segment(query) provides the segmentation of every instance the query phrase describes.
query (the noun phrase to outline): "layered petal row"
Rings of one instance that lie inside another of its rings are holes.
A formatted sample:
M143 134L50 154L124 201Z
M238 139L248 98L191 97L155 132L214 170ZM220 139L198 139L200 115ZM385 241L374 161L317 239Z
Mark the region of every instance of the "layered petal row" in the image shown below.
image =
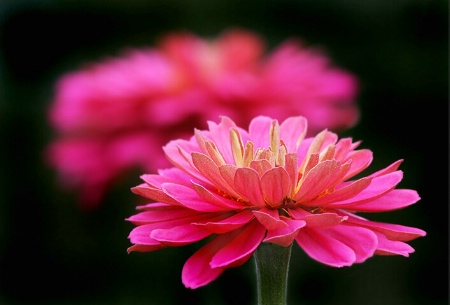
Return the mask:
M415 190L396 188L404 176L399 167L403 160L399 160L384 168L365 176L360 175L372 163L373 153L366 149L357 149L360 143L348 138L339 139L336 134L325 129L312 137L307 136L308 120L303 116L291 117L281 122L268 116L257 116L249 125L248 130L240 127L228 117L223 116L218 123L208 121L209 128L204 130L197 129L189 139L177 139L169 142L162 148L173 166L154 175L142 175L144 183L133 188L133 192L150 200L148 204L138 207L139 213L127 219L137 226L131 232L129 237L132 244L128 251L153 251L166 247L175 247L202 241L203 246L188 259L182 271L182 280L186 287L194 289L209 284L227 269L242 265L251 257L261 243L272 243L285 247L295 243L316 261L334 267L343 267L363 262L375 255L397 255L408 256L415 250L407 243L426 234L424 230L397 224L378 222L361 217L358 213L394 211L406 207L419 201L420 197Z

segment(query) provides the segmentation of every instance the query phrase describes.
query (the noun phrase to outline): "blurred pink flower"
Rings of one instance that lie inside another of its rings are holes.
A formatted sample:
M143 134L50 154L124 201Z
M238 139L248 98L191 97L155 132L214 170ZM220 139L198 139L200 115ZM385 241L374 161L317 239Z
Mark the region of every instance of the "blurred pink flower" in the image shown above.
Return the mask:
M355 100L358 89L357 79L350 73L333 66L327 56L319 51L304 46L300 41L292 39L285 42L267 55L263 39L255 33L240 29L233 29L210 41L186 32L175 33L162 37L155 48L139 49L130 49L121 56L89 64L78 70L62 75L55 87L55 96L49 110L49 118L57 137L49 146L47 157L51 166L55 167L61 175L61 181L70 187L82 188L82 202L88 205L95 206L111 184L128 170L133 168L150 172L169 164L159 149L172 138L186 138L188 132L194 128L204 128L204 122L222 115L230 117L238 124L247 125L255 115L269 115L280 120L299 113L309 118L310 131L314 132L326 128L336 131L351 127L357 122L359 113Z
M127 250L143 252L186 245L203 240L202 247L187 260L182 270L182 280L185 286L193 289L206 285L214 280L228 268L238 267L249 259L261 243L272 243L287 247L295 241L310 257L321 263L335 267L341 267L363 262L374 255L400 255L408 257L414 250L407 242L427 234L420 229L394 224L373 221L354 214L358 212L382 212L400 209L415 203L420 199L416 191L407 189L395 189L404 176L399 169L402 159L365 177L355 178L372 163L372 152L367 149L356 149L360 143L348 138L339 139L336 134L325 129L314 137L307 137L307 120L300 116L287 118L280 125L277 120L260 115L251 121L248 131L238 127L229 117L222 117L220 124L209 121L209 130L195 130L195 134L188 140L178 139L170 142L162 148L174 167L160 170L157 174L146 174L141 177L145 183L132 188L133 192L153 201L138 207L139 213L126 219L136 225L129 235L132 246Z

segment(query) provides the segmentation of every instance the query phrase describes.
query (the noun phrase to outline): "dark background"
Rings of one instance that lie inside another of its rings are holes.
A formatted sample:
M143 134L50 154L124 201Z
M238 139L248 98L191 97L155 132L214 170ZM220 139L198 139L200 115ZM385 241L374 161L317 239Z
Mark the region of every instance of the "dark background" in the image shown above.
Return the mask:
M126 46L151 46L157 36L171 30L185 29L202 36L215 37L226 28L239 26L259 33L266 38L270 49L290 37L300 37L311 45L324 47L336 64L359 76L362 85L358 100L362 114L360 123L344 134L363 141L362 146L374 151L373 169L379 169L399 159L406 159L401 167L406 176L398 187L416 189L422 198L418 203L403 210L377 215L375 219L421 228L429 234L410 243L417 250L409 257L374 257L362 264L340 269L324 266L309 258L295 245L292 254L288 294L288 304L407 305L421 304L434 305L448 304L448 66L448 1L402 0L383 0L373 1L343 0L325 1L253 0L129 1L121 0L99 1L27 1L1 0L0 7L0 305L44 304L48 305L233 304L256 304L255 278L252 259L240 268L228 270L212 284L196 290L185 289L181 282L181 270L184 263L196 249L196 245L161 250L157 252L127 254L128 234L133 226L123 220L134 213L136 198L128 189L139 183L138 171L132 172L110 191L99 209L88 214L76 206L75 196L58 188L54 172L44 164L42 154L53 134L45 118L55 81L62 73L75 69L84 62L119 53Z

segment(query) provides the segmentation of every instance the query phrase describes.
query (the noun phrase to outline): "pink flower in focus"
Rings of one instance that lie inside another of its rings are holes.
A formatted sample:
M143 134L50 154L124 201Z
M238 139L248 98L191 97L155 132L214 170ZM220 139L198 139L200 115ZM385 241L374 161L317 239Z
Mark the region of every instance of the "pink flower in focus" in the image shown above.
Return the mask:
M195 134L188 140L173 140L162 148L174 166L170 168L159 170L158 174L146 174L141 177L145 183L132 188L133 192L153 201L138 207L139 213L126 219L136 225L129 235L132 245L127 251L147 252L167 247L176 247L202 241L202 247L187 260L182 270L182 280L185 286L193 289L206 285L214 280L227 269L241 266L251 257L259 245L264 242L277 244L286 247L295 242L312 258L323 264L335 267L341 267L363 262L374 255L401 255L407 257L415 250L407 242L426 234L423 230L405 226L374 221L358 216L358 212L382 212L400 209L415 203L420 199L416 191L407 189L395 189L404 176L399 169L402 159L365 177L355 178L372 163L372 152L367 149L357 149L360 143L348 138L339 139L335 133L325 130L312 137L307 137L307 120L300 116L287 118L280 125L277 120L260 115L251 121L248 131L238 127L229 117L222 117L220 124L209 122L208 130L195 130Z
M49 118L57 136L47 151L47 157L52 167L56 168L61 177L61 181L69 187L82 189L82 202L88 207L95 207L109 187L130 169L137 169L153 173L159 168L170 166L160 148L172 138L188 138L187 131L197 128L205 128L204 122L225 114L238 124L247 126L251 119L258 115L268 115L281 121L292 115L308 116L311 135L325 128L336 131L352 127L357 122L359 115L355 99L358 89L358 82L353 75L333 65L325 54L307 47L295 40L286 41L271 53L265 54L264 40L255 33L243 30L234 29L225 32L215 39L207 40L186 32L174 33L161 38L155 48L131 49L119 57L108 58L64 75L56 83L54 100L49 109Z

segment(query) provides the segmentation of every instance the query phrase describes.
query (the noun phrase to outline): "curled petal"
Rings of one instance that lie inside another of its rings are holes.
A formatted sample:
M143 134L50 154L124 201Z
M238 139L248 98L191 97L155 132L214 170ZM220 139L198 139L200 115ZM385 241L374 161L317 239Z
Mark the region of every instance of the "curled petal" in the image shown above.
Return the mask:
M256 221L253 221L240 229L220 236L220 237L227 238L227 244L215 254L210 263L211 268L221 268L225 267L228 268L237 267L243 264L249 259L261 242L264 237L266 229Z
M348 161L346 160L351 160L351 167L349 171L343 179L344 180L346 180L358 174L368 167L371 163L373 159L373 152L367 149L360 149L362 150L353 151L348 154L347 158L345 158L343 162Z
M306 227L301 230L300 231L295 239L301 248L312 258L324 264L336 267L351 266L356 260L356 254L351 248L342 242L328 235L322 230L309 229Z
M307 224L304 220L284 219L287 226L268 231L264 240L264 242L271 242L285 247L291 245L297 235L299 230Z
M375 233L378 238L378 246L376 252L376 254L381 255L401 255L405 257L409 257L409 253L410 254L414 252L414 250L411 246L406 243L400 241L392 240L387 239L383 234L376 232Z
M419 237L426 235L426 232L420 229L401 225L377 222L367 220L361 217L358 217L350 213L346 212L345 214L350 217L346 220L350 223L369 228L373 231L379 232L385 235L387 239L392 240L404 241L404 242L413 240Z
M396 171L386 175L373 178L369 186L353 197L345 200L334 202L332 204L335 209L341 206L345 206L351 204L360 204L368 202L377 198L385 194L395 188L396 185L401 181L403 177L403 173L400 171Z
M250 210L246 209L231 216L225 219L216 222L212 222L194 223L193 224L202 228L212 233L221 234L229 232L237 229L250 222L254 217L253 213Z
M308 212L301 209L289 209L289 214L296 219L301 219L305 221L306 225L311 228L324 228L339 225L349 217L345 216L340 216L335 213L327 213L313 214Z
M258 219L258 220L266 229L271 230L286 227L287 225L284 220L280 219L278 210L276 210L265 208L261 208L261 209L253 211L254 216Z
M380 197L368 202L364 202L360 204L339 205L340 208L344 208L348 210L354 210L360 212L379 212L390 211L404 208L415 203L420 200L420 198L417 192L413 190L395 189Z

